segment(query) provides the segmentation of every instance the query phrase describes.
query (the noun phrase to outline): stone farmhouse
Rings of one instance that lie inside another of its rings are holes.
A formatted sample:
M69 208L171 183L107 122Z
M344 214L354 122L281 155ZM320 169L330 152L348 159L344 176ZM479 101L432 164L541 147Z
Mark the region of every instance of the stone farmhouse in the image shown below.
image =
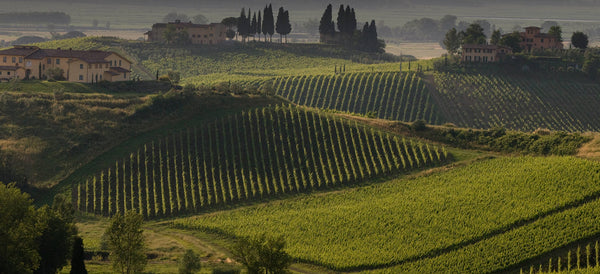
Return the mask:
M520 47L526 52L530 52L533 50L559 49L563 49L563 44L558 38L547 33L542 33L539 27L532 26L525 28L525 32L520 33L521 38Z
M58 68L62 70L64 78L68 81L73 82L90 83L102 81L108 81L112 82L121 81L128 81L131 77L131 61L114 52L110 52L94 50L89 51L54 49L43 49L33 46L14 46L13 48L0 51L0 80L15 79L44 79L48 78L48 70Z
M505 59L508 54L512 54L512 49L508 47L493 45L467 44L462 46L462 56L461 58L462 62L473 62L484 63L499 62Z
M175 22L163 23L157 23L152 26L152 30L145 33L148 42L166 42L165 33L170 30L176 33L186 32L192 44L207 45L211 45L223 43L227 39L226 37L227 27L221 23L201 24L194 24L190 22L183 22L176 20Z

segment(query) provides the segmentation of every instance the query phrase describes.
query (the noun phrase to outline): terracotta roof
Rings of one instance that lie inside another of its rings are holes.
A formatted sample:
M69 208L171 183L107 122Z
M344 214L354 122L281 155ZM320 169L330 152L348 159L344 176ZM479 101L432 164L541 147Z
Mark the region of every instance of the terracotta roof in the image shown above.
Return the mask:
M12 66L0 66L0 70L8 70L15 71L20 67Z
M131 72L130 70L120 67L111 67L110 70L118 73L124 73Z
M116 76L120 75L120 73L115 72L111 70L103 72L106 73L113 75L111 76Z
M195 24L190 21L191 22L182 22L174 21L176 22L161 23L157 23L153 24L152 28L166 28L168 24L169 25L174 25L178 27L201 28L207 28L210 26L214 26L223 25L220 23L200 24Z
M77 58L82 60L88 63L110 63L104 59L113 53L112 52L98 51L93 50L89 51L72 50L52 49L42 49L36 52L27 57L30 59L41 59L49 57L56 58Z
M39 48L38 47L26 46L15 46L15 47L8 49L0 51L0 55L8 55L23 56L27 56L39 50Z
M507 47L495 45L481 44L466 44L461 47L466 48L473 48L490 49L494 49L505 48L509 48Z

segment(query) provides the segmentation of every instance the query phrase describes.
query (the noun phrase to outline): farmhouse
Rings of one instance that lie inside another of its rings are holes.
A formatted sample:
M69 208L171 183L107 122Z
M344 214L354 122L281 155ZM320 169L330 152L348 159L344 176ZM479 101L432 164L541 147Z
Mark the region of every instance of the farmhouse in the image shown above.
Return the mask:
M47 79L51 70L62 71L62 76L68 81L85 83L103 81L125 81L130 80L131 74L131 62L127 59L116 53L103 51L93 50L88 51L55 49L43 49L33 46L14 46L13 48L0 51L0 79L4 80L16 78L19 79Z
M199 44L210 45L223 43L226 39L226 34L227 30L226 26L220 23L202 24L194 24L190 22L183 22L176 20L175 22L163 23L157 23L152 26L152 30L145 33L149 42L170 42L169 40L174 39L176 34L180 34L182 33L187 36L192 44Z
M556 37L547 33L541 33L541 28L532 26L525 28L525 32L521 32L520 35L521 39L520 46L523 50L529 52L533 50L560 49L563 49L563 45L561 41Z
M494 45L467 44L462 46L462 55L461 60L464 62L481 62L479 63L497 62L502 61L505 57L507 55L512 53L512 48Z

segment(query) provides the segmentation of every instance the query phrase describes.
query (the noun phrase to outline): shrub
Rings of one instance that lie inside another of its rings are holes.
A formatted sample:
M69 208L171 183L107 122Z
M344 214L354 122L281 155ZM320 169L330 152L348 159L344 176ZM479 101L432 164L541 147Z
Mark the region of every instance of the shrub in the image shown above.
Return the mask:
M179 273L182 274L189 274L197 272L201 269L201 265L200 258L197 253L190 249L188 249L183 255L179 262Z
M427 129L427 122L421 119L413 122L411 126L413 130L418 131L422 131L426 129Z

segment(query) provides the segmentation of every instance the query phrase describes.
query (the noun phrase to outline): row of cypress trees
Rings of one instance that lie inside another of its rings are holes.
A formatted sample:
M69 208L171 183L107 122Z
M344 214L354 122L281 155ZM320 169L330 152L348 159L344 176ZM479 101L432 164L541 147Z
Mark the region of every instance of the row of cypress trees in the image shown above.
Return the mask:
M289 12L282 7L279 8L276 22L274 19L272 5L270 4L264 8L262 15L260 10L252 15L250 8L247 16L244 8L243 7L237 23L238 35L242 36L242 41L245 41L250 36L254 37L257 33L260 41L261 33L265 36L265 42L269 34L269 42L272 42L272 36L276 31L280 36L280 42L283 42L284 35L287 43L287 35L291 32L292 28L289 16Z
M321 42L325 42L341 44L364 51L373 52L381 52L385 45L382 40L378 39L376 24L373 19L370 24L366 22L362 30L357 30L357 22L355 10L349 6L340 5L337 17L337 24L333 20L333 6L329 3L320 21L319 30L321 38ZM337 25L338 31L336 31L335 26Z

